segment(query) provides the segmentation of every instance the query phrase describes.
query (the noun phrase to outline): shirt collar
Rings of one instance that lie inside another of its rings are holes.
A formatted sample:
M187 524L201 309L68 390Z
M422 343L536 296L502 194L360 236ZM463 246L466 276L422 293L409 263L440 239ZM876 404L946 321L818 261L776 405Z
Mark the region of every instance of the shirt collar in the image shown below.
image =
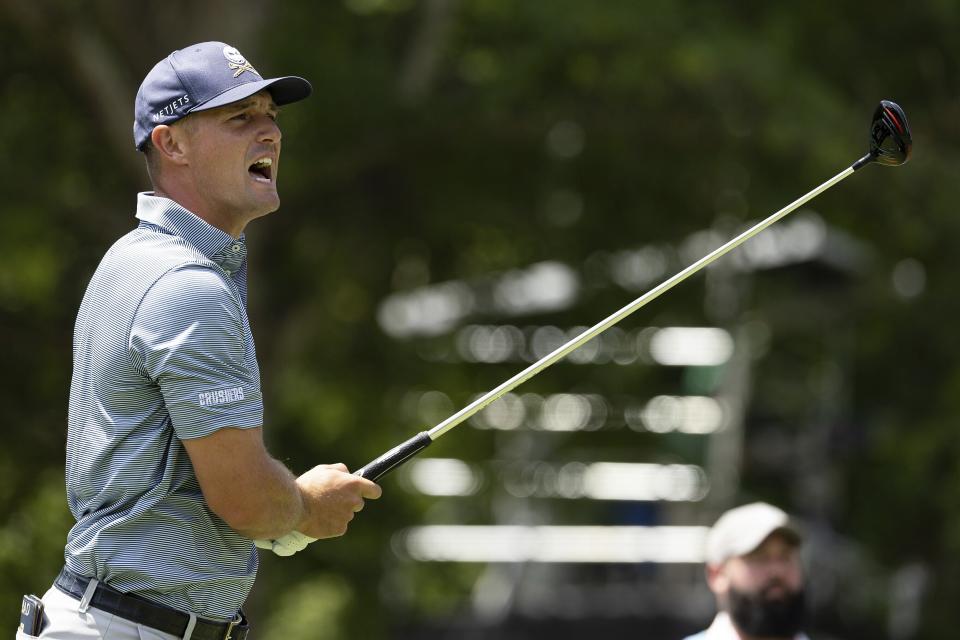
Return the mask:
M151 224L166 233L180 237L193 246L204 255L218 264L229 273L235 272L242 264L246 256L245 236L235 239L227 233L211 225L171 199L156 195L152 192L143 192L138 194L136 217L143 223Z

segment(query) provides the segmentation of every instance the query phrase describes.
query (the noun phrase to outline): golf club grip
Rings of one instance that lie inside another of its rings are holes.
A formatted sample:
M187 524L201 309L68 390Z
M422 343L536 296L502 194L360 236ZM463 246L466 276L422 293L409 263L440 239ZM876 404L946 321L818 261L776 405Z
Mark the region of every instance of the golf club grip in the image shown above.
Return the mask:
M428 432L420 432L420 433L390 450L354 472L354 474L375 482L383 476L431 444L432 440Z

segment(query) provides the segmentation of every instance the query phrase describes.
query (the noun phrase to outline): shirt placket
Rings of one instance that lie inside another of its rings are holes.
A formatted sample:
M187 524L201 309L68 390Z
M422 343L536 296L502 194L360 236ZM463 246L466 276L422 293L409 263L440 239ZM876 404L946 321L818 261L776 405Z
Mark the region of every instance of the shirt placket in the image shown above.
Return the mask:
M247 292L246 279L247 267L245 242L241 239L236 239L229 243L216 253L212 258L234 282L240 293L241 299L245 308L247 303Z

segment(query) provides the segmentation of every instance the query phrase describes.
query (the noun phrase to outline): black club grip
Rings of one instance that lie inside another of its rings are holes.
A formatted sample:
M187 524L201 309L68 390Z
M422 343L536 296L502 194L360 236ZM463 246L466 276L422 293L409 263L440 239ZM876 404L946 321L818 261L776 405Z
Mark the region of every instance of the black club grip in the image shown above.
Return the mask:
M422 432L393 448L354 472L354 474L372 481L376 481L383 476L431 444L432 440L427 432Z

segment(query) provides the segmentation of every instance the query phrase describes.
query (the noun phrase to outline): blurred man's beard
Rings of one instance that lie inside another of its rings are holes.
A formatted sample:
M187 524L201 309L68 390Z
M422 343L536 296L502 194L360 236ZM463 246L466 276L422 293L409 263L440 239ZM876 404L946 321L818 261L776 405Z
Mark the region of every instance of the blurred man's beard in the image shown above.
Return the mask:
M789 592L781 599L770 599L759 593L747 593L731 588L728 594L728 612L737 628L746 635L764 638L792 638L802 629L805 616L805 593L803 589Z

